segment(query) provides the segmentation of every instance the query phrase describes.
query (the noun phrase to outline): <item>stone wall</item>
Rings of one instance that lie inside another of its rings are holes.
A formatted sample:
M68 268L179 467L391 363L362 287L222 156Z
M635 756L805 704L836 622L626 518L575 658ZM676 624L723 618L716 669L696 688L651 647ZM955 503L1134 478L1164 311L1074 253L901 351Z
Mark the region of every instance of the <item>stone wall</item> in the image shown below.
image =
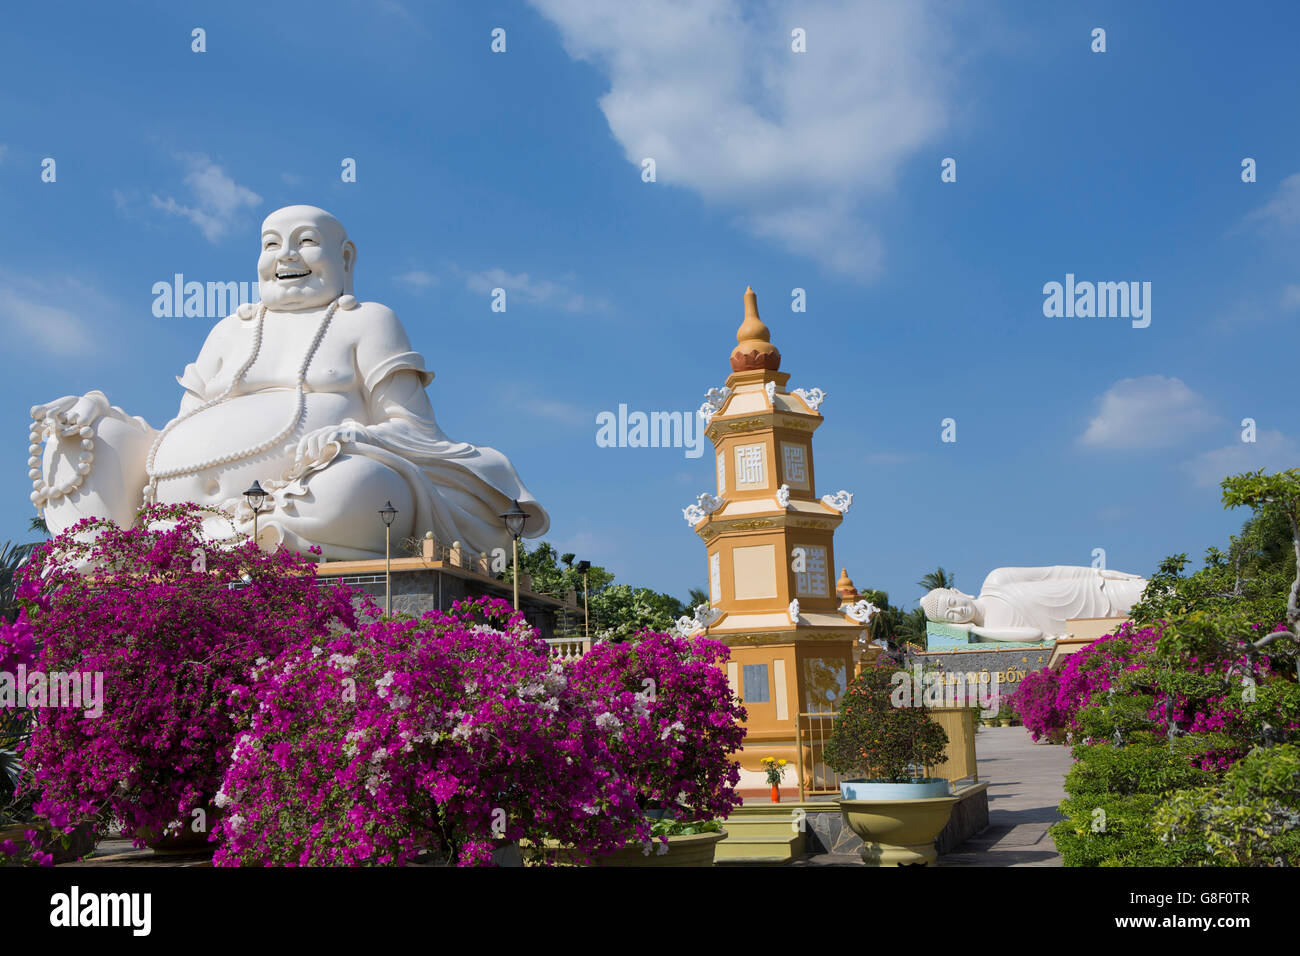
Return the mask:
M435 569L403 570L392 571L392 609L394 613L419 614L431 609L449 610L455 601L475 598L486 595L512 602L512 590L509 584L482 581ZM529 622L543 638L554 638L557 608L521 593L520 598L521 609ZM382 609L385 599L385 579L383 573L373 574L343 575L339 579L357 591L367 593Z

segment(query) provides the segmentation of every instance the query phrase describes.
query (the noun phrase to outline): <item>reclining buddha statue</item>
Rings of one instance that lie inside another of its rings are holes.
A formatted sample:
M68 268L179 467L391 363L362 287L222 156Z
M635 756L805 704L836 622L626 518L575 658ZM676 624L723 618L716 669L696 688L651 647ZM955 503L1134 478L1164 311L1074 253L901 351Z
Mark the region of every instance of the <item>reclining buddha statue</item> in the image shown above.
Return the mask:
M482 553L510 541L500 516L517 500L527 515L523 535L540 536L549 526L548 514L527 491L509 460L495 449L450 440L439 427L425 389L434 376L411 345L399 318L383 304L359 301L351 294L358 251L338 219L321 209L297 204L271 212L262 225L258 273L261 302L243 305L213 326L197 357L177 380L183 390L177 415L160 430L112 405L100 390L34 406L29 463L33 501L55 535L88 515L107 518L129 528L142 504L195 502L213 514L204 529L217 539L248 534L255 518L243 494L255 480L269 494L256 522L259 546L304 551L319 545L324 559L366 559L385 555L385 529L376 512L390 502L398 513L391 530L395 538L432 531L437 540Z
M1065 636L1070 619L1126 617L1149 583L1139 576L1114 570L1075 566L997 568L986 577L978 597L948 587L931 590L920 602L927 619L965 630L986 642L1032 642Z

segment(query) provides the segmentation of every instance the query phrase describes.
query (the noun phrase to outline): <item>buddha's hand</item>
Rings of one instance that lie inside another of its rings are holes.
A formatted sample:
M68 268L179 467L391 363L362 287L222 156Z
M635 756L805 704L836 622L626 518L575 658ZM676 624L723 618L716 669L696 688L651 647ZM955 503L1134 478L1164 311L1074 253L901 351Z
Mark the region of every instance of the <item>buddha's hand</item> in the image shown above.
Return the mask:
M296 447L294 469L296 471L320 462L324 458L330 445L336 443L341 451L343 446L349 443L367 442L368 433L365 427L353 422L345 422L340 424L321 428L307 434L301 439Z
M109 402L103 392L94 390L81 397L67 396L45 403L33 406L30 411L31 417L37 422L48 426L53 433L62 436L68 436L78 433L81 428L93 426L110 408Z

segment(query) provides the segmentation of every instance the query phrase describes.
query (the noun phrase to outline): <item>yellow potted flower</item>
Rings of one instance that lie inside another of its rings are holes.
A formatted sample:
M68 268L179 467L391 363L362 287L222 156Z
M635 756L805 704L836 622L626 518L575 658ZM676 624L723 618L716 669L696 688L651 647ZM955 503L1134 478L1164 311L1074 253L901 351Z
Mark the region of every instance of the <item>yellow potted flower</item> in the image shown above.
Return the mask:
M780 803L780 784L783 778L788 761L784 759L777 759L770 756L760 759L765 768L767 781L771 786L771 798L774 803Z

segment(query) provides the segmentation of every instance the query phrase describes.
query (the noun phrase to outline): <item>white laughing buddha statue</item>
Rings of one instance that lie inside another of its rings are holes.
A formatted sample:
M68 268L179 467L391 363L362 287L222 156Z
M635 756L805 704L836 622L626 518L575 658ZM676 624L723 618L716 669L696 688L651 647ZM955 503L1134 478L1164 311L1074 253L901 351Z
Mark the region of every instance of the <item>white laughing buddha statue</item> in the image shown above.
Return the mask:
M1148 582L1139 576L1112 570L1072 566L997 568L986 577L978 597L950 588L932 589L920 602L928 620L958 627L988 642L1033 642L1065 636L1069 619L1126 617L1140 598Z
M253 515L242 493L256 481L269 493L258 520L259 545L301 551L320 545L325 559L367 559L385 555L385 529L376 512L390 502L399 511L392 528L394 539L430 531L446 546L458 541L474 554L509 544L501 516L516 499L528 515L523 534L533 538L546 532L550 518L523 485L510 461L499 451L450 440L439 428L425 388L433 378L394 312L379 303L358 301L351 295L357 254L340 221L320 208L297 204L273 212L263 221L258 271L261 304L245 305L213 326L197 358L177 380L184 390L177 415L161 431L111 405L101 391L66 397L34 407L30 467L34 501L54 534L93 514L129 527L141 503L195 503L233 516L236 531L250 533ZM214 537L230 536L232 521L216 518L205 525Z

